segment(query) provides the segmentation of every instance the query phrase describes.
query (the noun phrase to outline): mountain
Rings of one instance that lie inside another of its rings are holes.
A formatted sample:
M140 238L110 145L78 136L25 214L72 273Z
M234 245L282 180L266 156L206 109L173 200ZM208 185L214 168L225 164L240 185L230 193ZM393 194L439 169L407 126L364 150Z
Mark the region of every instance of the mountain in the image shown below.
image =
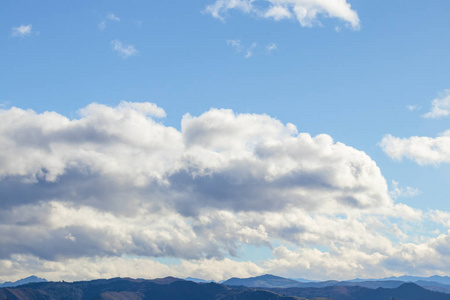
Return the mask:
M232 278L220 283L225 285L232 286L260 287L267 287L271 288L280 287L297 287L301 285L301 283L294 280L272 275L268 274L249 278Z
M258 300L262 299L273 300L354 300L450 300L450 294L431 291L412 283L404 283L395 288L378 288L374 289L358 286L335 285L323 287L291 287L285 288L265 287L259 288L211 283L198 283L172 277L167 277L151 280L124 278L103 279L70 283L64 282L50 282L30 283L14 287L0 288L0 299L19 300L61 300L65 299L78 300L174 300L182 299L187 300ZM258 276L248 281L270 283L274 285L287 283L284 278L271 275Z
M395 280L407 282L427 281L431 282L435 282L443 284L450 285L450 277L446 276L441 276L436 275L428 277L408 276L392 277L381 279L384 280Z
M197 278L190 277L188 277L183 280L185 280L194 282L198 283L202 283L215 282L212 280L208 280L210 281L206 280Z
M2 284L0 284L0 288L9 287L13 287L25 284L39 282L47 282L47 280L43 278L39 278L39 277L33 275L23 279L13 282L6 282Z
M241 286L267 288L287 288L291 287L306 288L322 288L336 286L358 286L372 289L383 288L396 288L405 283L404 279L412 279L423 278L421 277L392 277L398 280L393 280L388 278L384 279L357 279L346 281L332 281L334 280L316 282L312 281L304 282L300 282L294 279L289 279L277 276L266 274L266 275L248 278L232 278L220 283L230 286ZM450 286L439 282L421 280L413 282L418 285L429 290L450 294ZM445 277L433 276L425 279L442 279L439 281L445 281Z
M272 288L269 290L288 296L294 296L307 298L316 297L327 297L336 300L389 300L393 299L404 300L450 300L450 295L448 294L431 291L421 287L413 283L403 283L402 285L396 288L381 288L373 289L357 286L333 286L321 288L287 288L283 289L277 288Z
M319 281L312 280L301 278L289 278L289 279L300 282L305 283L313 282L317 282Z
M284 296L271 291L241 287L230 287L215 283L197 283L171 277L155 280L150 280L123 278L105 279L72 283L58 282L32 283L12 288L0 288L0 299L19 300L38 300L42 299L61 300L65 299L78 300L98 299L109 300L138 300L142 299L151 300L211 300L215 299L228 300L256 300L260 299L275 300L304 300L306 299L290 296Z

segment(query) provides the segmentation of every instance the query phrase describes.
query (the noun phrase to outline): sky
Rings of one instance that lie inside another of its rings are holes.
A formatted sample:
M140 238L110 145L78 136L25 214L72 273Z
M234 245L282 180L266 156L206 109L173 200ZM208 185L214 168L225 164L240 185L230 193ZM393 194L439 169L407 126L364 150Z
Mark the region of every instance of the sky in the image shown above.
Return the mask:
M170 276L221 280L233 277L249 277L269 273L285 277L318 280L386 277L404 275L450 275L450 209L449 194L450 168L450 2L445 0L377 1L347 0L232 0L165 1L120 0L40 1L2 0L0 10L0 282L35 275L51 280L84 280L115 277L152 278Z

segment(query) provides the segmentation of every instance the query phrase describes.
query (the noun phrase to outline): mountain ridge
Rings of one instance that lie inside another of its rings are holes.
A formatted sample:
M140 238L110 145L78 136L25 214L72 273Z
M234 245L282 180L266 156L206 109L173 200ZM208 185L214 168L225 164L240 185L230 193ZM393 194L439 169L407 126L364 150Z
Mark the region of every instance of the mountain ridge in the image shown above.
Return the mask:
M0 299L19 300L61 300L65 299L78 300L102 299L109 300L176 300L180 299L189 300L226 300L230 299L245 300L256 300L260 299L277 300L303 300L307 299L322 300L384 300L393 298L406 300L450 300L450 294L431 291L413 283L403 283L399 286L394 288L378 288L374 289L358 286L333 285L322 287L295 287L279 288L235 286L216 283L198 283L174 277L166 277L149 280L143 279L122 278L100 279L88 281L68 282L34 282L14 287L0 288ZM285 278L272 275L260 276L267 281L271 280L285 282ZM255 277L250 280L260 280L261 278Z

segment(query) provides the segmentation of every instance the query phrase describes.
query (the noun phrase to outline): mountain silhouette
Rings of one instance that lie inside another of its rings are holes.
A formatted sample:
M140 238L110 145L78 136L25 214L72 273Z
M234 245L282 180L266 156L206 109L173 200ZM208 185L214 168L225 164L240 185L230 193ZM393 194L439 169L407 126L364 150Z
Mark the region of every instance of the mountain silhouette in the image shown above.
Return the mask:
M261 299L274 300L300 300L304 299L327 300L432 300L450 300L450 294L442 293L428 290L413 283L404 283L395 288L378 288L374 289L358 286L335 285L323 287L251 287L213 283L199 283L171 277L149 280L125 278L102 279L69 283L65 282L46 282L30 283L14 287L0 288L0 300L6 299L11 300L92 300L96 299L113 300L177 300L181 299L186 300L257 300ZM261 284L258 282L269 283L273 285L290 284L285 278L269 275L265 275L248 279L247 283ZM236 278L231 282L237 282Z

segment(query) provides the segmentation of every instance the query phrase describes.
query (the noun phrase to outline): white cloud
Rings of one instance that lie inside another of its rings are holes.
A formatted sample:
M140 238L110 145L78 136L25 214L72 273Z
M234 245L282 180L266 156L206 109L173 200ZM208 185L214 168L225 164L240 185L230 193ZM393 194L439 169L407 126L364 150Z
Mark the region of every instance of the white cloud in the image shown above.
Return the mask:
M266 271L264 268L252 262L240 262L229 259L219 260L214 259L192 260L183 260L178 264L169 266L145 257L127 257L123 256L115 257L87 257L65 260L64 262L43 260L33 256L25 255L14 255L11 257L0 261L0 281L13 281L27 277L30 274L35 274L48 280L55 281L63 280L68 281L87 280L92 279L122 277L144 278L147 279L160 278L168 276L173 276L181 278L189 277L212 279L219 281L235 276L246 277L261 275Z
M131 56L137 55L138 51L135 49L134 45L124 45L121 41L117 40L112 40L111 43L113 50L117 52L122 58L127 58Z
M241 41L237 39L233 40L227 40L227 45L233 47L237 52L241 52L243 48L241 44Z
M266 50L269 52L270 52L274 51L278 49L278 47L276 43L270 43L266 46Z
M421 193L418 189L407 186L406 188L400 187L398 182L394 180L393 179L390 192L390 196L394 199L400 198L413 197L419 194Z
M249 57L253 56L253 52L257 45L256 43L253 43L246 49L245 58L251 58Z
M103 21L98 24L98 29L101 30L105 30L107 28L106 21Z
M227 45L233 48L234 48L237 53L243 53L245 58L249 58L252 57L255 51L258 47L256 42L254 42L249 46L244 46L239 39L235 39L233 40L227 40ZM278 46L274 43L270 43L265 47L267 52L271 52L276 50Z
M79 118L71 120L55 112L38 113L17 108L0 110L0 192L2 196L0 207L0 234L2 241L0 252L0 278L15 279L31 272L48 279L67 280L122 276L140 277L191 276L218 280L233 276L251 276L266 273L287 275L302 271L308 276L336 276L344 270L356 276L390 273L386 260L401 261L399 251L416 240L419 234L415 230L427 216L403 204L395 204L389 194L387 183L373 160L363 152L338 142L324 134L313 137L307 133L299 133L293 124L285 124L267 115L237 114L227 109L212 109L198 116L185 115L181 121L181 130L166 126L157 120L165 116L164 110L152 103L123 102L114 108L93 103L81 110ZM239 262L231 259L238 256L244 245L274 249L273 257L263 262ZM417 248L443 249L444 238L412 245ZM169 257L178 259L180 263L167 266L152 259ZM422 271L450 269L450 264L431 264ZM398 272L409 269L409 265L401 268L396 266ZM440 257L444 262L447 256L440 251ZM289 263L289 257L299 259Z
M423 115L423 117L428 118L436 119L446 117L450 115L450 90L445 90L440 97L437 98L432 101L432 105L431 110L427 113Z
M391 135L386 135L380 143L380 145L384 152L393 159L400 160L404 157L412 160L421 165L448 163L450 162L450 130L435 138L414 136L409 138L398 138Z
M421 109L421 106L417 105L408 105L406 106L409 111L416 111Z
M112 13L108 13L106 17L106 19L110 20L111 21L119 22L120 20L121 19Z
M98 29L103 31L104 30L108 27L107 26L108 21L115 22L120 22L120 18L116 16L116 15L112 13L108 13L105 18L105 19L101 21L98 25Z
M13 27L12 30L12 36L15 37L24 37L31 34L32 32L32 25L30 24L28 25L21 25L17 27Z
M327 1L315 0L308 1L302 0L265 0L261 1L247 0L217 0L212 4L208 5L205 10L214 17L223 20L225 15L231 10L236 9L248 14L252 14L264 18L273 18L274 20L289 19L294 17L300 22L301 26L308 27L319 24L318 17L322 15L326 17L337 18L345 22L355 29L359 29L360 23L357 13L351 9L351 5L345 0L331 0Z

